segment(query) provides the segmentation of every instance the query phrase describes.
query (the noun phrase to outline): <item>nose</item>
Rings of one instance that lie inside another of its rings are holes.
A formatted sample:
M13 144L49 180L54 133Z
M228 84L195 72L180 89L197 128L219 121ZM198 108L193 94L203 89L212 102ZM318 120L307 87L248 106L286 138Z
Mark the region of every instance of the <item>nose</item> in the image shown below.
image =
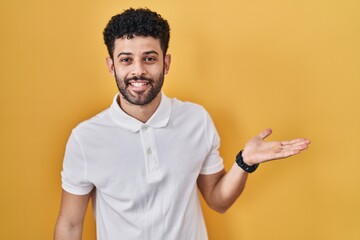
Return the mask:
M146 67L143 62L139 61L135 61L137 62L134 62L132 72L132 76L139 76L137 77L144 75L146 72Z

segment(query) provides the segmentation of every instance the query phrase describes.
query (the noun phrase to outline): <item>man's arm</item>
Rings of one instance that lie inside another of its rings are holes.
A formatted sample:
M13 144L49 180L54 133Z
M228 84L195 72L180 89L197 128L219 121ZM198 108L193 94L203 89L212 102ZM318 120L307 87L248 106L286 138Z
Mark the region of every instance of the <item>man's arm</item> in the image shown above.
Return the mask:
M235 164L234 164L229 172L227 174L224 169L221 172L209 175L199 175L197 182L198 187L209 207L220 213L224 213L235 201L239 197L245 186L248 174Z
M63 190L62 195L61 207L58 219L55 228L54 240L81 240L83 223L91 193L84 195L74 195L67 192Z
M243 190L248 176L248 173L243 170L235 163L227 174L224 170L218 173L207 175L199 175L197 182L199 189L208 205L215 210L223 214L235 201L239 196ZM264 139L271 134L272 130L270 129L266 129L258 135L250 140L245 146L242 155L245 163L250 166L272 160L285 158L299 153L307 148L311 141L302 138L288 141L270 142L264 142Z

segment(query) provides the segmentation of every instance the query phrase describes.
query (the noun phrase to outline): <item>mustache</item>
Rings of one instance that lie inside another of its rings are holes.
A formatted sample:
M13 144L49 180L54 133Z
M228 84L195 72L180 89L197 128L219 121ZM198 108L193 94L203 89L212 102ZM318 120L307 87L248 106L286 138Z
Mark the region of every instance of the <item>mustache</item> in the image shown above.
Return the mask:
M127 78L123 81L127 84L129 83L129 81L144 80L151 82L152 82L154 81L150 78L144 77L145 76L141 76L137 77L139 76L133 76L135 77Z

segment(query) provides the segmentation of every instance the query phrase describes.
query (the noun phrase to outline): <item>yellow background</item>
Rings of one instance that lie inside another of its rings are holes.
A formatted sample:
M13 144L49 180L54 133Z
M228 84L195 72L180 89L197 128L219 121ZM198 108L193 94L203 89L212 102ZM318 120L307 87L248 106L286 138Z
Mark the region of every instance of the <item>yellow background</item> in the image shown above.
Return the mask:
M60 173L65 145L71 130L75 125L109 106L117 88L105 65L106 50L102 40L102 31L110 17L128 7L146 6L162 14L170 22L172 33L169 51L172 55L172 64L164 89L168 96L199 103L205 106L213 117L222 139L222 152L227 170L233 163L234 157L248 139L267 127L273 127L274 133L270 140L279 140L305 136L313 141L310 149L293 158L261 165L257 172L250 176L245 192L227 213L221 215L203 207L210 239L250 240L360 239L360 139L360 0L316 0L290 1L286 0L176 1L154 0L51 1L0 0L1 43L0 48L0 101L1 105L0 146L0 239L51 239L60 203L61 184ZM95 239L93 215L90 210L87 215L83 239Z

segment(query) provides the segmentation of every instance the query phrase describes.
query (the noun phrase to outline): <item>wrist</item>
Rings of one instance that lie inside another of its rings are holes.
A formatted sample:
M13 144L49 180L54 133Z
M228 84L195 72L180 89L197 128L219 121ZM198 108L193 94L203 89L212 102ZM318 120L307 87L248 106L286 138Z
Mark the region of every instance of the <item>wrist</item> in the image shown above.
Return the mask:
M249 163L244 161L243 151L242 150L237 154L236 159L236 161L237 165L241 168L246 172L251 173L255 171L258 168L259 164L253 164L249 162Z
M253 162L251 156L252 155L249 155L246 151L245 153L242 149L241 152L244 163L250 166L253 166L257 164Z

